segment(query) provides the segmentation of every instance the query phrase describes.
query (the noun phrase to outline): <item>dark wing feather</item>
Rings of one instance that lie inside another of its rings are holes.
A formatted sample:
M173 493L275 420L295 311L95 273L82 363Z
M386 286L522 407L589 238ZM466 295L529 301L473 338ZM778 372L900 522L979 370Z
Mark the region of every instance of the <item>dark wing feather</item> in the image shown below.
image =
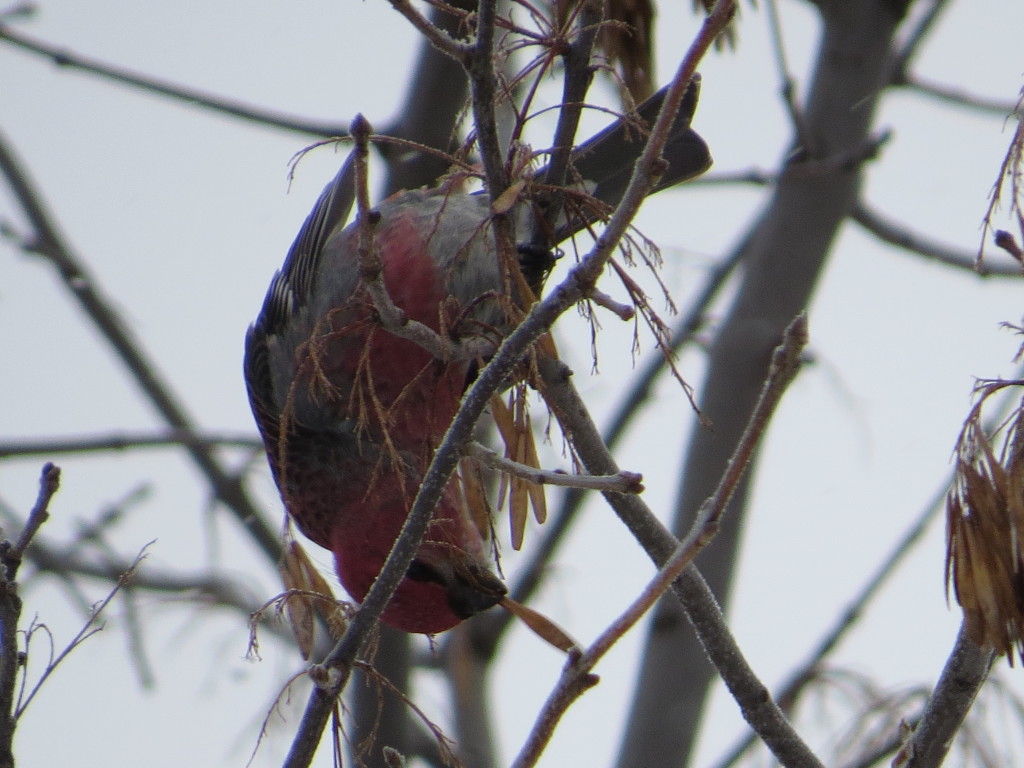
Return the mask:
M347 220L354 200L353 164L351 155L332 181L325 188L290 249L281 270L274 275L258 317L247 332L243 367L251 407L276 471L275 450L279 434L281 402L275 395L274 378L269 344L271 339L283 335L296 314L310 299L314 281L327 241Z
M631 177L635 163L645 147L648 132L659 115L667 89L663 88L637 108L635 116L625 116L577 147L571 157L570 183L575 179L585 180L592 195L608 205L615 206L620 202ZM651 193L660 191L697 176L707 170L712 164L710 152L704 140L690 128L700 93L700 75L695 75L683 97L663 153L667 168ZM599 218L596 213L580 211L557 233L556 242L563 240ZM534 177L543 184L548 171L544 167Z
M308 216L289 251L281 270L275 275L256 323L265 325L267 335L278 334L298 309L305 305L311 293L314 279L326 244L331 235L347 221L354 199L354 178L353 159L351 154L332 181L326 186L312 211Z

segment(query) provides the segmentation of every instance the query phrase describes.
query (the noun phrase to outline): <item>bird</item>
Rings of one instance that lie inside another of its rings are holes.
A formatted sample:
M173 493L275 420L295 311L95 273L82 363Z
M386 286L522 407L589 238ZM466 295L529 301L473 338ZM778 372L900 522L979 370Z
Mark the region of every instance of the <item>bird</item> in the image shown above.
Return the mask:
M338 579L353 600L362 601L378 575L400 531L435 450L458 409L464 391L483 360L437 358L420 345L384 330L360 276L358 223L346 226L352 197L350 172L344 167L322 193L270 285L259 314L246 333L243 368L248 397L284 507L303 535L333 553ZM407 316L449 339L493 349L508 330L506 291L492 232L492 207L487 195L444 186L399 192L376 206L374 237L388 296ZM493 571L494 558L458 476L447 485L408 571L380 616L381 622L409 633L437 634L502 601L507 589ZM638 125L653 124L666 93L664 89L639 106L635 115L623 117L572 151L568 179L605 206L618 204L645 144ZM663 153L666 163L654 192L695 177L711 166L711 156L705 141L690 127L700 90L700 76L692 78ZM594 209L574 205L551 226L542 254L601 217ZM535 205L516 203L514 217L523 263L538 256ZM528 179L542 187L549 170L541 168Z

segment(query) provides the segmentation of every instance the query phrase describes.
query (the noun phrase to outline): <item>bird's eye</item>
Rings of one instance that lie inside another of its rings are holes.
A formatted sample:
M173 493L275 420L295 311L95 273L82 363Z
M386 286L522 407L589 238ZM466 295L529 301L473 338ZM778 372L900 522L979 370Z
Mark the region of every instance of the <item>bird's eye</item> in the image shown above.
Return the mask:
M549 269L558 260L564 255L561 249L556 248L552 249L530 243L521 243L517 245L517 251L520 256L520 262L522 266L531 266Z

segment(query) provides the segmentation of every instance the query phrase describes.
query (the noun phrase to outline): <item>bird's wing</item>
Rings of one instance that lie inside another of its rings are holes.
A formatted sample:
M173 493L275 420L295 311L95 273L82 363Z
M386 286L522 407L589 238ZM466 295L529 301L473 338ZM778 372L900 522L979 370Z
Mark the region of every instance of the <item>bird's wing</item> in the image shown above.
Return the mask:
M259 428L269 448L278 439L282 402L281 382L275 380L275 367L271 358L276 342L283 340L286 348L291 345L285 337L294 335L292 326L297 314L310 302L315 276L321 262L327 242L334 233L344 226L354 202L354 177L353 160L351 154L334 178L324 189L289 250L281 270L274 275L259 315L247 332L245 346L244 373L251 405Z

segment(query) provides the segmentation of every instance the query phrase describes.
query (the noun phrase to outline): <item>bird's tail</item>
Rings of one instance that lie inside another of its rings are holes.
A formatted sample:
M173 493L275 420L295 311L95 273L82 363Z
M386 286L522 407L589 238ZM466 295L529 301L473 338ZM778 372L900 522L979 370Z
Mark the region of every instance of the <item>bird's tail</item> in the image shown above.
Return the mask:
M606 205L614 207L620 202L632 175L634 166L644 149L649 132L660 112L666 92L664 87L639 106L634 114L624 115L613 124L575 148L571 156L567 184L574 186L581 181L588 193ZM707 144L690 126L696 108L700 90L700 75L694 75L681 103L663 152L666 167L651 193L657 192L698 176L711 166L712 160ZM566 239L600 217L597 211L592 214L573 212L557 231L556 242ZM534 177L535 181L545 183L550 169L542 168Z

